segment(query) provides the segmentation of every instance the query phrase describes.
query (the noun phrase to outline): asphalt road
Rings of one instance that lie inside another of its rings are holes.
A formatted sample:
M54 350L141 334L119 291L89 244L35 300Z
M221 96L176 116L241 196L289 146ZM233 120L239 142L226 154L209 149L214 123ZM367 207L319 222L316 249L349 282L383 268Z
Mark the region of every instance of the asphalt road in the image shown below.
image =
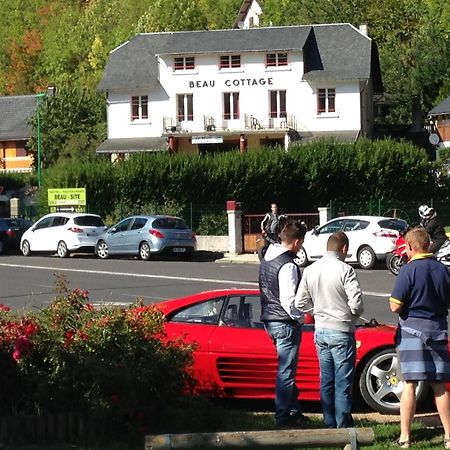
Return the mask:
M145 261L134 259L116 259L100 260L90 255L76 255L66 259L61 259L55 256L38 256L26 257L19 255L1 255L0 260L0 302L16 309L41 307L49 303L54 296L55 272L63 273L72 287L88 290L90 294L90 301L94 303L108 302L120 304L130 304L139 296L148 304L195 293L204 290L238 287L257 288L258 264L224 262L222 259L204 258L200 261L185 262L168 259ZM383 267L368 271L356 270L365 295L365 318L374 318L383 323L396 323L396 318L389 310L387 300L396 278Z

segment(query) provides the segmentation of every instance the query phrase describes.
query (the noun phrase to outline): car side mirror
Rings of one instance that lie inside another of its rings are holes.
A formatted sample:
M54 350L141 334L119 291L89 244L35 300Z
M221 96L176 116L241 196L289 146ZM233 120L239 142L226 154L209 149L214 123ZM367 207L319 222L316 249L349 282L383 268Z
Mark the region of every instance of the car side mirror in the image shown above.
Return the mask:
M320 234L319 233L319 227L320 226L316 225L313 230L313 234L316 235Z
M117 232L117 229L114 227L111 228L107 231L112 234L113 234Z

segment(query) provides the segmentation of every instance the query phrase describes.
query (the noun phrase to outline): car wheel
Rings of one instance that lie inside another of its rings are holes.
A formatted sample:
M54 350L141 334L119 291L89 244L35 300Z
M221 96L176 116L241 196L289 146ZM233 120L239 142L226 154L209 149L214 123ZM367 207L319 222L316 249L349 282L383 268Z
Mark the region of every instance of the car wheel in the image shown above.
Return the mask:
M374 252L371 247L367 246L363 246L359 251L358 254L358 260L359 266L363 269L371 269L375 266L376 262L376 257Z
M22 244L21 250L23 255L26 256L30 256L31 254L31 250L29 242L26 240L24 240Z
M150 259L150 247L148 243L144 241L144 242L141 243L139 247L139 255L142 260L146 261Z
M107 243L105 241L101 241L97 243L96 249L96 253L99 258L103 259L107 259L109 256L109 251Z
M305 249L302 246L297 254L297 258L299 261L299 266L302 267L306 267L309 263Z
M400 399L403 388L403 382L400 377L397 354L394 348L389 348L377 352L370 357L365 363L359 379L359 387L361 395L365 402L376 411L383 414L398 414L400 409ZM425 401L428 391L428 384L422 381L417 383L416 396L417 405L421 404Z
M60 258L67 258L69 255L69 251L67 247L67 245L64 241L60 241L57 246L57 253Z

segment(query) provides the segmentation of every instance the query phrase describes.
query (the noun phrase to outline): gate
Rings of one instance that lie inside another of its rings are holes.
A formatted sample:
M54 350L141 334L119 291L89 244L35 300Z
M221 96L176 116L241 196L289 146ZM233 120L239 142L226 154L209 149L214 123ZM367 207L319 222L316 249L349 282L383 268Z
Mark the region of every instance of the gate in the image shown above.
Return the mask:
M260 247L262 247L264 242L261 233L261 222L266 214L247 214L243 216L243 238L244 236L243 249L243 253L256 253ZM306 224L308 231L319 224L319 213L289 213L285 215L290 219L302 221Z

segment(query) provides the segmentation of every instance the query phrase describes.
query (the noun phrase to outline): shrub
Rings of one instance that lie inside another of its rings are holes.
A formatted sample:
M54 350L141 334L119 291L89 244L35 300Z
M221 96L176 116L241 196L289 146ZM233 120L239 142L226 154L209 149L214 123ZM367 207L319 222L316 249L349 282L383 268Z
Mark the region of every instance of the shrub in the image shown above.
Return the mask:
M226 214L204 214L201 218L199 224L197 228L197 234L202 235L219 236L228 235L228 218Z
M34 414L72 412L93 415L101 424L108 424L109 436L139 431L153 432L163 429L168 419L181 414L180 406L190 399L195 403L197 387L192 375L192 347L175 340L169 340L164 333L164 317L154 306L145 306L139 301L125 309L107 306L95 309L88 301L88 293L79 289L69 290L65 279L60 276L57 282L57 294L51 305L39 311L19 316L4 306L0 306L0 380L2 384L0 407L2 413Z

